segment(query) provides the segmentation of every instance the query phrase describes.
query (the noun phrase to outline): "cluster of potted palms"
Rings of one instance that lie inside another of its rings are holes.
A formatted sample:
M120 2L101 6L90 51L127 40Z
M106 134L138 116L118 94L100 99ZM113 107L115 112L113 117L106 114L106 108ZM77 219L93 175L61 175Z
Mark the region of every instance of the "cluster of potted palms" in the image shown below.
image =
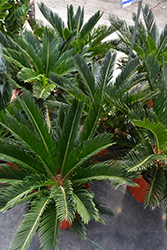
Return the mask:
M38 6L52 26L51 28L39 26L35 22L31 24L35 32L27 31L15 35L11 38L2 32L0 34L3 57L5 61L5 69L3 73L4 89L1 98L1 108L0 173L0 181L3 185L0 191L0 213L21 204L25 204L25 216L11 244L11 249L28 249L34 235L37 231L42 249L57 249L60 228L65 221L79 237L85 238L85 225L91 220L105 223L103 214L113 215L112 211L87 187L87 183L92 183L98 180L108 180L116 187L125 184L134 187L138 185L131 180L142 174L148 182L145 204L154 209L163 199L165 203L167 190L166 183L166 144L167 140L166 123L166 109L167 63L163 62L153 55L148 55L142 63L140 54L131 60L126 66L122 67L121 73L113 80L114 70L116 63L116 53L109 50L110 42L105 43L101 41L114 30L112 25L103 33L105 26L93 28L101 16L100 12L95 13L87 23L83 25L84 10L79 7L75 15L72 6L68 6L68 23L66 28L61 18L42 3ZM11 102L10 86L17 88L22 94ZM108 153L99 161L99 156L104 152ZM147 105L151 99L153 105ZM99 51L96 47L100 42Z

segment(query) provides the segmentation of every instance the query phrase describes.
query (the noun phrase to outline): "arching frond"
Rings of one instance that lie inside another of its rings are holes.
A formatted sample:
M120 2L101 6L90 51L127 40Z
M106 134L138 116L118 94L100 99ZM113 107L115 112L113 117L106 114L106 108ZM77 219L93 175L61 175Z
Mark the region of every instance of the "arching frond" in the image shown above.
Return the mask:
M148 171L147 175L148 181L148 182L147 194L146 195L144 205L145 207L148 206L152 208L153 210L157 205L158 207L164 194L165 189L166 185L166 180L164 171L160 168L157 167L156 164Z
M74 172L78 172L77 169L83 170L80 169L84 168L84 164L89 161L93 161L92 157L96 155L104 149L116 143L111 143L112 136L108 134L102 134L98 136L97 135L94 139L86 140L84 143L83 141L82 150L80 145L74 149L67 159L67 161L64 172L64 178L66 178L72 175L73 175Z
M58 59L59 53L58 54L59 43L58 39L49 32L46 27L44 34L42 42L42 60L44 73L47 78L49 74L49 73L53 71L54 71L55 67L55 63L56 63Z
M104 215L109 215L115 217L115 215L113 211L108 207L107 206L106 201L105 203L104 198L99 196L95 194L94 198L94 202L99 212L99 221L104 224L107 224L107 222L105 218L104 219Z
M77 25L76 30L76 34L79 34L80 31L84 21L84 8L82 8L82 11L80 5L77 9L76 13L74 17L75 17L76 25Z
M94 101L95 89L95 80L93 75L86 63L84 59L78 54L74 57L74 61L75 65L79 72L84 82L85 86L87 90L87 94L89 95L92 100L93 101Z
M101 104L99 96L96 95L95 97L95 101L92 104L89 110L87 117L84 122L82 131L81 136L81 140L84 141L92 138L93 137L95 132L97 128L97 124L99 120L102 108L101 109Z
M82 37L82 38L90 33L90 32L95 26L103 14L104 13L102 13L99 11L97 11L83 26L80 33L80 37Z
M76 217L73 222L72 225L73 230L74 234L75 234L81 239L86 239L86 229L83 222L80 220L81 219Z
M72 177L73 182L76 186L77 183L78 185L84 183L96 181L101 180L107 180L111 181L111 184L117 188L121 185L125 184L130 185L137 185L133 183L135 182L130 181L136 176L136 173L130 173L132 172L127 173L127 170L123 167L121 162L110 161L102 163L102 162L97 163L86 168L81 171L79 171L76 175Z
M128 171L129 172L140 173L145 170L154 165L154 161L159 160L165 161L165 155L163 154L158 154L158 155L154 153L151 143L149 143L149 141L143 139L143 143L139 144L126 155L123 163L124 165Z
M93 201L93 197L94 197L92 193L88 191L84 188L78 188L73 192L74 203L76 207L76 211L80 214L83 221L86 225L91 220L98 221L99 217L99 214L97 209Z
M11 183L16 181L17 180L23 179L25 176L26 175L24 171L19 167L18 166L7 163L8 164L1 163L0 166L0 183Z
M30 246L31 241L37 230L39 226L41 217L48 205L50 201L50 198L42 196L41 196L39 200L36 200L32 202L32 209L26 213L25 217L22 222L17 232L13 241L12 242L10 249L13 250L21 249L28 250Z
M58 218L57 211L54 203L50 203L46 209L41 217L40 226L38 231L40 244L43 250L48 250L53 248L54 246L54 249L57 249L59 235L60 229L60 222Z
M79 123L80 121L83 108L83 102L80 103L76 100L74 100L72 105L70 106L65 120L63 126L62 135L59 140L59 153L60 155L59 160L59 164L61 173L63 173L63 171L68 155L74 147L75 142L79 128Z
M61 38L63 36L62 32L62 28L64 28L64 26L65 26L63 21L59 16L57 13L53 13L52 10L49 9L45 4L41 2L42 3L38 3L38 6L40 10L49 23L55 28Z
M4 141L2 142L4 143L0 143L0 156L1 160L8 162L10 162L22 167L23 169L38 173L42 173L46 174L47 173L42 162L36 159L27 152L25 151L19 146L15 143Z
M158 152L156 153L158 153L163 150L166 146L167 138L167 133L166 128L162 123L157 121L156 124L154 121L150 121L149 119L144 118L144 120L142 121L133 120L133 124L141 128L143 128L147 129L153 133L155 137L156 141L156 145Z
M60 220L58 221L62 221L65 220L70 222L68 223L72 223L73 219L74 221L75 213L76 209L74 204L73 191L72 186L70 181L66 181L68 182L63 186L54 185L51 189L51 193L50 194L52 198L55 201L55 205L57 210L57 218Z
M39 138L43 144L44 147L47 152L52 152L55 148L55 143L52 142L52 138L51 134L48 133L48 129L46 124L44 123L43 118L41 114L41 112L37 105L36 106L35 102L30 94L31 93L26 92L24 95L24 100L18 97L17 97L30 121L33 127Z
M155 89L157 89L157 91L156 95L153 99L153 105L154 111L158 117L159 121L162 122L167 128L167 108L166 110L167 104L167 97L166 93L167 89L167 62L162 69L161 77L158 80L155 84Z
M158 52L156 56L156 59L160 59L163 55L164 59L165 62L167 59L167 24L166 24L163 31L162 31L158 42L158 46L157 46L158 48Z
M28 201L29 201L35 196L39 195L40 193L40 191L38 190L36 193L35 189L39 189L43 186L45 181L47 180L45 176L35 174L37 175L31 175L27 177L22 180L17 181L17 182L10 186L5 188L3 192L3 197L8 200L5 207L0 212L5 211L16 206L17 205L25 203Z
M116 57L117 54L115 53L112 55L111 49L106 55L103 61L102 62L100 69L96 77L96 82L99 86L100 87L100 91L102 91L102 95L105 88L110 82L113 76L114 69L115 65Z
M126 89L125 86L128 86L128 81L129 81L133 82L130 80L132 80L131 78L139 65L139 59L138 57L129 62L119 75L117 77L115 83L115 87L116 85L117 89L121 88Z

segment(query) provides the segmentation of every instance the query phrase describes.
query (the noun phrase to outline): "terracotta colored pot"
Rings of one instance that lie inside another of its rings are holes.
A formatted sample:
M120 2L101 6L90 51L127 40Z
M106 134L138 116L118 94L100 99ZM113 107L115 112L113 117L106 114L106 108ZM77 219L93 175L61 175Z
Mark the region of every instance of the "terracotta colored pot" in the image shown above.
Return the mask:
M138 187L132 187L130 186L128 187L129 191L134 198L138 201L144 204L146 193L147 195L147 191L146 191L148 186L147 186L148 184L142 176L140 175L138 179L135 179L132 181L136 183L140 186Z
M60 225L60 229L63 230L61 229L66 229L72 227L72 223L71 225L67 220L63 220Z
M13 99L17 98L16 97L16 95L20 96L21 93L22 92L16 89L13 91L12 98Z

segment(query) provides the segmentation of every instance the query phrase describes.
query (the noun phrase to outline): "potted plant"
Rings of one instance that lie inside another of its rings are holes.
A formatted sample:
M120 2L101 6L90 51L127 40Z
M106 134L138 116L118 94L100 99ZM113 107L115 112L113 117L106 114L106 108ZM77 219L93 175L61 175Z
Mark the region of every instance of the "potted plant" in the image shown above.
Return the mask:
M96 63L92 63L91 66L86 64L86 61L78 54L73 57L74 64L80 76L78 81L69 81L69 79L65 79L57 74L51 73L50 77L53 83L55 83L56 87L63 90L66 94L64 96L67 103L71 103L74 97L79 100L85 99L85 103L84 110L86 115L96 96L99 96L99 98L102 108L98 122L99 128L98 126L97 134L105 131L114 135L114 140L120 145L114 145L109 153L114 159L121 159L126 154L129 149L134 147L139 138L137 138L136 127L131 122L130 115L132 110L138 111L138 105L146 105L154 93L150 91L148 82L145 77L146 73L139 73L137 69L140 63L137 57L133 61L132 59L114 80L114 70L116 66L116 54L109 50L106 54L101 64ZM141 86L134 91L133 89L138 82Z
M20 97L17 97L22 107L21 109L15 109L15 116L7 114L5 122L1 124L6 130L10 132L9 136L2 139L0 143L0 159L5 162L9 161L15 165L15 170L7 164L3 164L0 169L0 183L7 183L0 191L1 200L0 203L1 212L5 211L20 204L25 203L26 209L25 216L21 224L11 245L11 249L28 249L33 236L38 231L40 243L43 249L57 249L60 227L60 223L65 220L72 224L73 231L82 238L86 237L84 224L86 224L91 220L104 222L101 212L112 215L111 210L100 204L95 194L85 188L84 183L91 182L98 180L111 180L118 186L123 183L130 184L131 173L127 174L124 168L121 168L117 162L110 161L102 162L94 162L94 155L111 145L111 134L105 134L94 136L98 121L97 117L101 108L100 104L97 100L93 103L83 124L84 126L82 133L78 133L80 125L84 102L79 102L75 99L68 108L61 105L56 119L54 120L50 129L43 119L43 115L31 95L27 92Z
M150 206L153 210L157 205L158 207L163 200L166 208L167 180L166 160L167 132L167 118L166 114L167 110L166 108L167 102L166 92L167 80L166 71L167 73L167 63L165 63L161 70L158 66L159 72L158 77L153 82L155 91L155 95L152 99L153 106L151 108L148 106L143 107L139 107L138 112L134 113L133 111L131 114L131 118L133 123L137 128L136 132L140 136L140 140L134 148L129 153L124 159L123 164L127 169L128 172L140 174L146 180L147 184L146 191L144 199L144 206ZM150 76L154 76L154 67L150 67ZM155 63L153 64L160 65L153 56L151 61Z

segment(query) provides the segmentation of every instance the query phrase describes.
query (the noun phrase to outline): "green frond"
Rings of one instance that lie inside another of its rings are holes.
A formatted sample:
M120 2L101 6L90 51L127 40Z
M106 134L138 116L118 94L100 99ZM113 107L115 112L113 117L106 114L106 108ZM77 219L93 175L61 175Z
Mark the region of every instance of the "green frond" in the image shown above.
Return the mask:
M72 223L73 219L74 220L76 208L75 209L73 194L73 189L70 181L67 181L64 186L58 186L58 184L53 186L51 189L51 193L50 194L52 198L55 202L55 206L57 211L57 217L60 222L64 220L69 221L69 223Z
M158 33L158 28L157 28L153 12L151 9L148 14L149 6L146 4L144 8L143 9L143 15L144 19L148 34L153 37L154 40L157 41Z
M158 117L159 121L167 127L167 108L166 110L167 102L167 97L166 93L167 87L167 73L166 75L167 69L167 63L163 66L162 70L162 74L161 72L160 80L159 78L155 85L156 93L155 97L153 99L153 107L154 111Z
M76 72L76 69L73 62L72 58L76 53L75 49L71 48L73 49L68 49L68 50L63 52L59 57L56 62L54 68L52 70L53 72L58 74L64 76L68 75L69 73Z
M82 38L88 34L90 33L90 32L95 26L103 14L104 13L100 13L100 11L97 11L83 26L80 32L80 37L82 37Z
M67 17L68 15L67 22L68 28L70 31L74 31L76 28L76 21L74 15L73 5L68 6L67 4Z
M122 98L119 99L117 92L117 90L115 86L111 85L107 87L104 93L104 98L109 105L120 111L124 114L130 114L130 109L127 105L127 104L123 102Z
M158 50L157 49L155 42L149 35L147 38L149 49L155 56L156 58Z
M38 71L39 69L39 73L41 73L42 67L41 61L37 54L36 53L32 45L27 43L25 39L18 36L14 36L14 39L16 40L12 40L12 41L22 53L29 62L30 65L31 63L31 68L33 65L34 70Z
M29 68L24 68L26 67L23 68L19 71L17 75L18 79L25 82L29 82L32 78L36 77L36 73L34 72L35 71Z
M75 16L75 20L77 25L76 30L76 34L79 34L80 31L84 21L84 6L81 11L81 9L80 5L77 9Z
M145 207L150 206L153 210L157 205L158 207L164 194L165 189L166 185L166 180L164 170L155 165L150 169L149 170L147 174L148 178L148 184L147 193L145 199L144 205Z
M74 176L72 176L72 181L75 185L90 182L101 180L107 180L111 181L111 184L117 188L121 185L125 184L130 185L137 185L133 183L135 182L130 181L136 176L136 173L128 173L127 171L121 162L111 161L110 159L110 161L94 163L93 165L90 165L81 171L80 171Z
M81 218L86 225L90 220L97 221L98 221L99 217L99 214L97 209L95 205L93 200L94 196L90 191L87 191L84 187L82 188L78 188L75 190L74 191L73 195L75 207L76 207L76 211L80 214Z
M83 222L80 220L80 218L75 217L75 218L72 224L73 233L77 235L80 239L86 239L86 229Z
M131 78L139 65L139 59L138 57L130 61L118 76L116 79L115 84L115 85L117 88L118 89L123 87L123 89L125 89L125 85L126 87L128 80L129 82L129 78L131 81Z
M14 48L14 46L9 36L4 34L1 30L0 32L0 42L2 45L2 46L10 48Z
M166 146L167 137L167 133L166 128L161 122L157 121L158 122L151 121L148 119L144 118L144 120L143 121L139 121L135 120L132 121L135 126L139 126L138 127L147 129L153 133L155 137L156 141L157 153L158 153L163 150Z
M38 55L40 59L42 57L41 50L41 45L40 41L35 34L30 31L26 30L25 30L23 34L22 34L24 38L28 44L31 44L31 47L32 45L35 51L36 55Z
M148 35L144 25L141 20L138 25L137 32L138 30L138 40L135 44L137 43L138 46L143 49L144 54L148 55L150 52L149 44L147 39ZM141 54L140 55L141 57Z
M6 162L10 162L22 167L23 169L38 173L47 173L45 169L43 164L38 160L36 159L21 148L15 143L4 141L2 142L4 143L0 143L0 159Z
M104 39L109 36L109 35L113 33L112 29L106 25L102 24L104 25L99 25L92 30L89 38L90 42L90 49L92 52L97 45L97 47L99 46L101 51L102 50L104 50L103 44L106 48L107 50L104 55L110 50L111 46L106 46L107 45L111 45L111 41L108 41L104 42L103 39ZM98 52L102 53L100 51Z
M51 72L50 77L52 81L55 85L58 88L62 90L67 93L68 93L68 97L67 94L65 97L68 103L72 103L72 101L74 98L80 102L84 100L85 104L84 110L87 114L87 107L89 107L91 106L91 102L89 97L83 91L73 84L70 81L63 77L57 74Z
M3 57L7 61L14 64L16 66L20 68L22 68L25 67L25 65L24 64L21 64L24 63L24 59L23 59L23 63L22 60L18 60L11 57L14 55L14 51L12 50L12 56L9 55L6 55L7 53L6 54L4 49L4 54L2 54ZM20 56L20 53L18 52L15 53L15 55L18 54L19 56L21 57L21 59L24 58L22 55ZM28 66L28 63L26 62L26 66ZM18 62L21 61L22 63ZM10 51L9 51L10 52Z
M167 44L167 24L166 24L163 31L162 30L158 43L158 47L157 45L158 49L158 52L156 56L156 59L161 59L162 55L164 58L166 62L167 54L167 50L166 52Z
M116 143L111 143L112 136L109 134L102 134L97 136L93 139L90 139L83 142L82 149L80 144L78 147L75 147L67 159L67 160L64 173L64 177L65 179L70 176L75 172L77 172L77 169L80 169L81 172L85 163L89 160L91 161L93 157L96 157L98 153L110 146Z
M43 118L41 114L41 112L39 108L35 103L35 101L32 97L29 92L25 92L23 96L23 98L17 97L23 108L36 133L37 134L39 139L43 145L47 153L48 152L53 152L53 151L55 148L55 144L56 143L52 142L52 138L51 134L48 133L48 128L46 124L44 123Z
M2 197L3 199L3 197L8 200L8 201L3 209L1 209L1 212L5 211L16 206L20 204L26 203L28 201L32 200L33 197L39 195L40 191L39 190L43 185L47 178L42 175L36 175L38 174L34 175L31 175L27 177L22 180L19 180L4 189ZM35 189L38 189L37 193L36 191L34 192Z
M112 137L114 137L110 134L106 133L105 134L101 134L96 136L92 139L87 140L83 143L82 152L82 159L86 158L87 159L93 156L93 155L97 155L100 152L106 148L115 144L115 142L112 142Z
M38 6L43 15L52 26L58 33L61 38L63 37L62 31L62 27L64 29L65 26L63 21L59 16L57 13L53 13L51 9L48 8L45 4L41 2L42 3L38 3Z
M99 74L97 74L96 81L96 82L99 86L102 93L102 95L105 88L110 82L113 76L114 69L115 65L116 57L117 54L115 53L112 55L111 49L105 56L104 60L102 62L99 72Z
M24 119L22 120L22 124L11 115L8 114L6 121L7 124L8 122L8 126L7 127L4 123L3 125L6 129L12 133L16 140L20 141L20 145L15 144L15 148L11 148L14 147L13 142L9 143L8 145L8 140L2 142L4 143L0 146L1 148L1 153L3 153L3 158L6 159L11 158L10 161L13 162L13 161L18 164L27 168L28 167L31 169L36 169L36 171L39 171L46 174L47 172L51 175L50 169L49 171L48 166L52 167L53 160L51 159L50 154L47 153L43 146L44 145L40 143L39 144L40 140L37 134L34 134L34 131L30 128L26 126L26 123L24 123ZM5 153L5 149L9 144L9 149L7 154ZM57 150L53 151L54 155L52 155L53 158L57 151L55 151ZM26 165L25 165L24 156L26 160L28 160ZM27 150L31 152L31 156L27 152ZM55 147L55 143L54 145L52 141L53 147ZM48 152L52 154L52 151ZM31 165L27 165L28 163ZM54 148L51 149L54 150Z
M115 47L119 50L121 46L121 48L122 52L126 52L126 54L129 54L129 51L131 43L132 36L133 32L128 26L125 20L123 20L118 17L113 15L109 15L110 27L114 34L115 31L119 39L116 39L116 45Z
M57 211L54 203L50 203L41 217L40 226L38 230L40 245L41 246L43 250L48 250L53 248L54 246L54 249L57 249L59 235L60 229L60 222L57 215Z
M12 63L18 67L21 68L25 67L29 68L30 67L28 62L25 56L17 50L12 48L13 49L7 48L2 47L2 55L4 58L6 60Z
M59 150L58 148L59 154L59 164L61 173L63 173L64 167L69 153L73 150L79 129L79 123L80 121L84 103L82 102L80 103L76 100L74 100L72 104L69 108L63 125L62 135L60 139L59 140Z
M107 215L115 217L115 216L114 212L109 208L105 206L108 204L105 203L104 198L101 197L95 194L94 198L94 202L99 212L99 218L101 223L103 224L107 224L107 222L105 218L104 219L104 215Z
M142 171L148 169L154 165L154 161L157 160L161 160L165 162L165 155L161 154L154 154L153 149L151 144L148 140L144 140L144 138L142 143L138 145L128 153L124 159L123 164L126 168L128 172L140 173Z
M11 164L7 164L1 163L0 166L0 183L11 183L17 180L20 180L24 178L25 176L25 172L17 166L16 165L12 166Z
M12 90L10 82L5 76L6 75L2 75L1 78L3 84L3 88L1 93L0 91L0 111L4 109L9 103L11 98L12 92Z
M95 89L95 80L93 75L86 63L84 59L78 54L74 57L74 63L81 76L81 77L83 80L85 87L87 90L87 95L89 95L92 101L94 101Z
M26 213L25 217L22 222L17 232L13 241L12 242L10 249L12 250L16 250L21 249L28 250L30 246L31 241L37 230L40 224L41 217L48 205L50 201L50 198L42 196L41 195L39 199L32 202L32 206L31 210Z
M42 57L43 69L46 77L48 77L49 73L50 72L54 71L55 67L55 63L57 62L59 54L58 50L59 46L59 40L48 31L46 27L44 34L42 42Z
M155 90L155 85L156 87L155 83L156 83L155 79L157 79L160 71L160 65L158 61L157 61L153 55L150 55L146 58L148 59L143 58L143 62L145 70L146 73L147 71L147 77L150 87L151 90Z
M97 124L99 120L100 116L102 110L100 100L98 96L95 96L95 100L92 104L89 110L86 120L84 121L83 128L81 136L81 140L84 141L93 137L95 132L97 128Z

